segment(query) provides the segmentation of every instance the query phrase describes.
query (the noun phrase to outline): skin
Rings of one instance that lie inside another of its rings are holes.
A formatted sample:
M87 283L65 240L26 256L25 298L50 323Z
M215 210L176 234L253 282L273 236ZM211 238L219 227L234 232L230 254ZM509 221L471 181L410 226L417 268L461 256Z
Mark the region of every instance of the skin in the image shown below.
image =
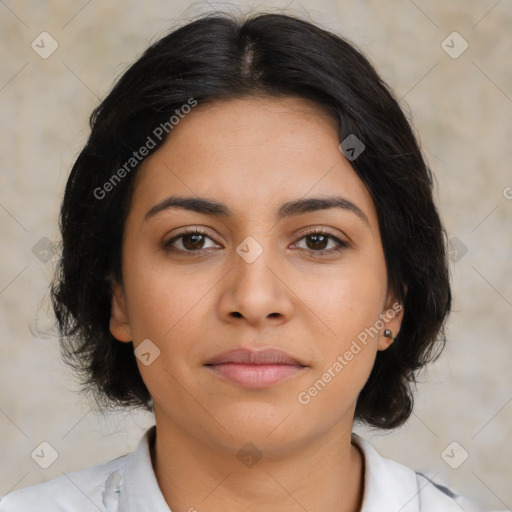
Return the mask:
M114 284L110 330L120 342L133 342L135 348L148 338L161 352L149 366L137 361L140 373L153 398L157 432L152 462L163 496L173 511L257 511L272 512L314 510L353 512L360 510L363 491L364 460L350 440L357 397L367 380L378 350L386 350L392 341L380 332L305 406L296 397L312 386L361 333L397 302L389 291L384 256L375 208L368 191L340 150L337 124L319 107L303 99L261 97L226 100L198 105L174 129L164 144L142 164L124 229L122 283ZM213 355L239 347L280 347L308 367L288 380L264 389L246 389L218 377L203 365ZM349 209L329 208L276 220L276 210L284 202L309 197L331 196L336 194L356 204L367 218L367 223ZM228 218L174 208L163 210L145 220L147 211L170 195L206 197L225 204L234 213ZM264 251L250 264L235 250L250 235ZM165 251L163 245L189 226L207 232L203 239L179 238L172 243L177 252ZM337 253L338 242L330 237L319 244L304 234L310 227L324 230L350 245ZM236 456L240 449L249 442L256 446L262 458L249 467ZM402 318L401 312L385 324L397 336Z

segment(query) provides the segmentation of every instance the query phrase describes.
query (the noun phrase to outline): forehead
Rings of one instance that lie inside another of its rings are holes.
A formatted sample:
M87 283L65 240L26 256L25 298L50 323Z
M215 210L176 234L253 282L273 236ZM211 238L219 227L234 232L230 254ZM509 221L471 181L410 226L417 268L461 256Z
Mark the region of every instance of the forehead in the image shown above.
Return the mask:
M268 215L282 203L300 197L338 194L358 204L370 219L375 216L373 202L366 188L338 147L340 142L337 123L324 108L301 98L252 97L217 101L198 105L175 126L163 145L144 162L138 172L133 202L148 208L172 194L182 194L190 196L210 197L229 205L230 210L238 215Z

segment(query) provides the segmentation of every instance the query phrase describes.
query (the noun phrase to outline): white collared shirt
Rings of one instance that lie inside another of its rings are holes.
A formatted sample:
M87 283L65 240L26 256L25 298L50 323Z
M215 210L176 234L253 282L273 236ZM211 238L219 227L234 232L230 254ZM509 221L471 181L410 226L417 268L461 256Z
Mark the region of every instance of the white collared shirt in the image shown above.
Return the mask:
M135 451L105 463L59 476L46 482L13 491L0 500L0 512L172 512L165 500L159 487L151 462L150 445L157 426L153 426L145 432ZM368 441L353 433L352 440L362 451L365 465L364 494L361 512L484 512L484 510L464 497L458 496L445 487L399 463L382 457ZM202 508L197 504L196 508L199 512ZM194 510L194 503L189 510Z

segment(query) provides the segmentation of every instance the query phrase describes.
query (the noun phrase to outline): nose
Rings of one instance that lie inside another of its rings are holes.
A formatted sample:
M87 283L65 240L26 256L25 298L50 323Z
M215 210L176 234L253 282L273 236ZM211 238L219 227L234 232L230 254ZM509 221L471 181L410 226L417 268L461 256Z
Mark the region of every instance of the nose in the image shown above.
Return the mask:
M268 322L277 323L285 322L290 319L293 312L293 295L289 283L286 283L286 274L270 248L263 248L263 243L259 244L261 249L255 253L257 248L249 241L246 248L243 243L233 255L232 260L232 269L223 281L219 305L220 314L226 319L240 318L254 327ZM246 257L252 253L252 257ZM243 248L247 249L244 254Z

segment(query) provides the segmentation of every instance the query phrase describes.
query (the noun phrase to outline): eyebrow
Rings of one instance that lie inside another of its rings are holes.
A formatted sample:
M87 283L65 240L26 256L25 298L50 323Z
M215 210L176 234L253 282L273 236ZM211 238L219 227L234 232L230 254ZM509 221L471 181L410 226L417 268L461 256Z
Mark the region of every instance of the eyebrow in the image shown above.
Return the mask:
M367 216L357 205L345 198L338 196L327 196L323 197L304 198L283 203L276 212L276 216L278 220L297 215L326 209L337 208L349 211L355 214L369 226L369 221ZM159 202L149 209L144 218L145 222L160 212L173 208L177 208L218 217L232 217L232 211L225 204L210 199L199 197L191 197L177 196L173 195Z

